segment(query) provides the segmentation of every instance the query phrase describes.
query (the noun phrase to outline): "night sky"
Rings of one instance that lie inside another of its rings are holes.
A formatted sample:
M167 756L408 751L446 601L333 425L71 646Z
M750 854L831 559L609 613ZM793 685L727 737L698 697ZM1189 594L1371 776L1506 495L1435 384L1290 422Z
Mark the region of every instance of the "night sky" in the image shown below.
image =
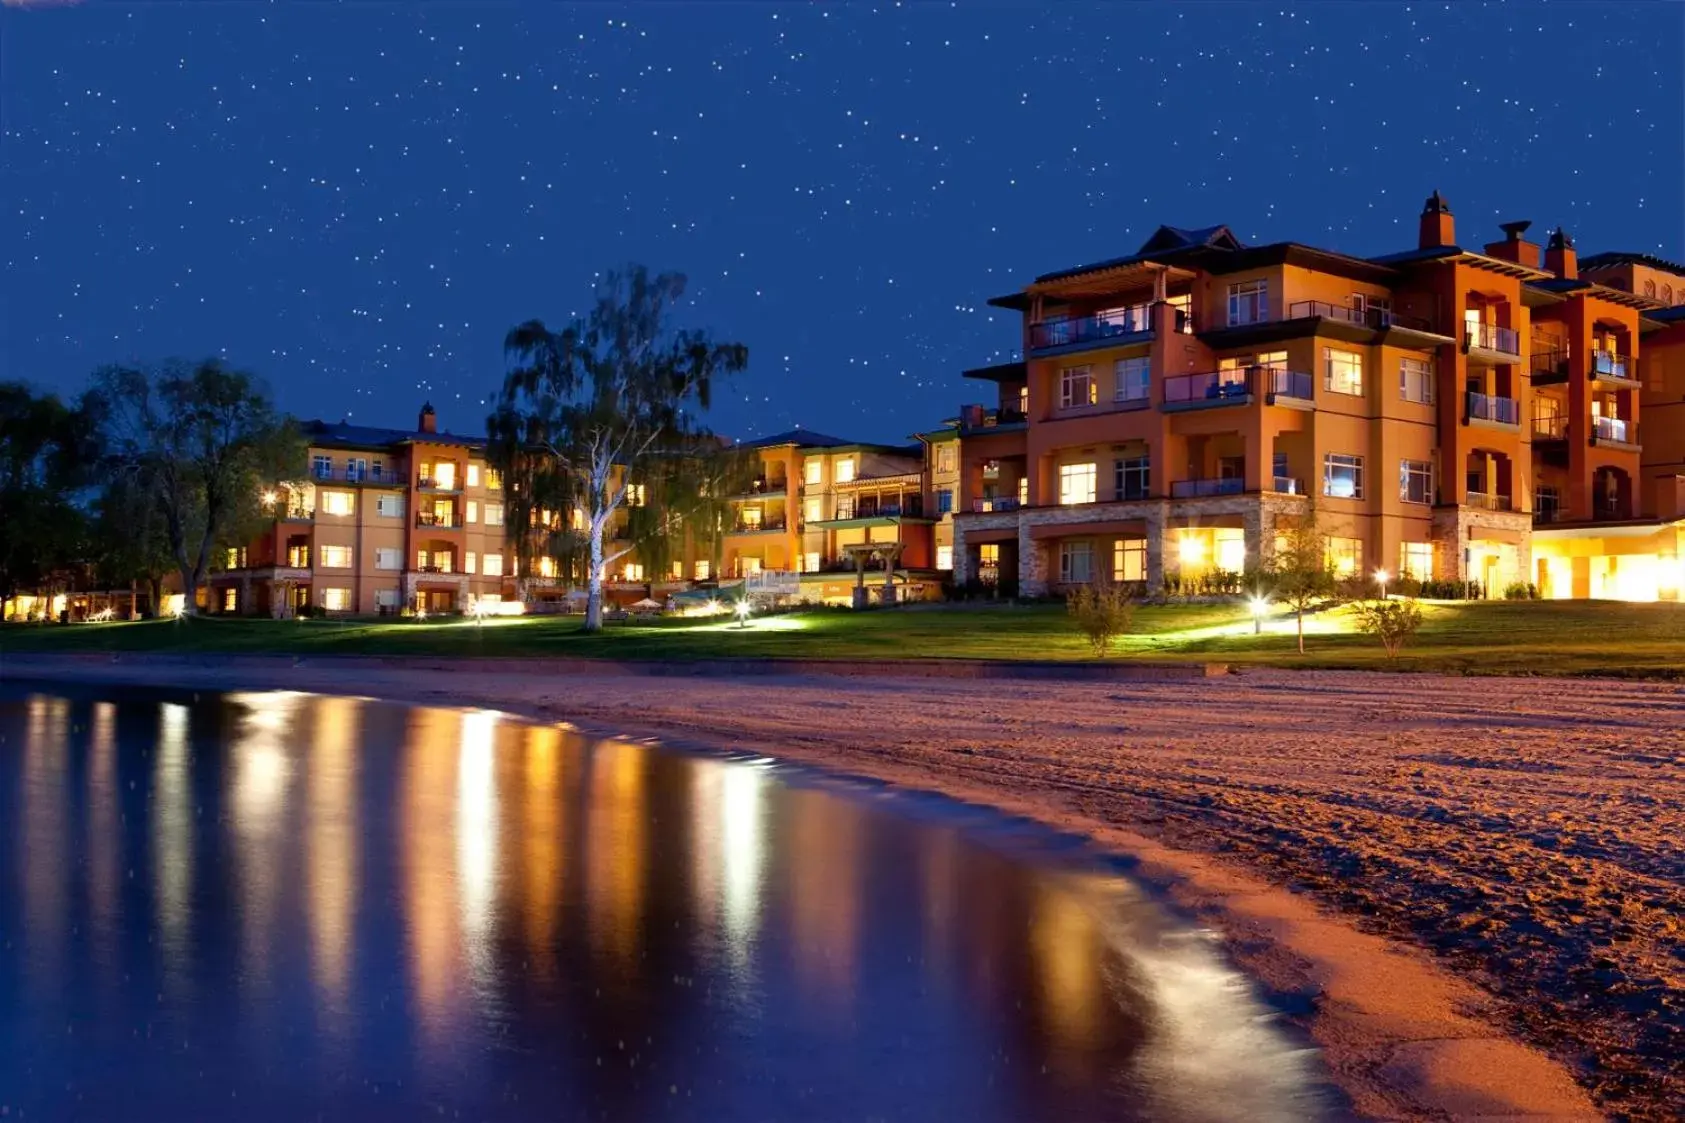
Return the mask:
M1041 272L1133 251L1159 224L1229 224L1244 241L1299 240L1365 255L1413 248L1420 202L1435 187L1450 199L1465 246L1498 239L1502 219L1567 225L1584 253L1617 248L1685 259L1685 5L1660 3L946 4L653 3L629 6L495 3L105 3L30 9L8 0L0 13L1 253L5 270L1 375L73 392L100 362L220 353L268 378L282 407L300 415L409 426L423 397L434 400L445 428L478 432L502 374L505 329L530 316L559 321L585 306L594 273L634 260L690 275L689 319L751 346L751 368L715 406L713 427L745 437L802 426L860 439L899 439L986 395L961 369L1014 356L1016 318L984 304Z

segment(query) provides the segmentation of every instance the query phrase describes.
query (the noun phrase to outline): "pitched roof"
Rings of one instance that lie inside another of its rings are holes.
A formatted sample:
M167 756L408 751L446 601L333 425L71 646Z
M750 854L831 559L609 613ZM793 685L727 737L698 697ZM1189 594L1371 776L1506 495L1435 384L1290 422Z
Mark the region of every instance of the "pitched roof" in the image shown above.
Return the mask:
M1626 264L1639 264L1685 276L1685 266L1651 255L1637 252L1607 251L1580 258L1578 264L1580 271L1592 270Z
M320 420L309 420L299 423L303 434L313 445L339 445L356 448L383 448L401 444L419 442L460 445L467 447L484 447L488 441L483 437L472 437L444 432L430 433L421 431L354 425L347 422L331 423Z
M1199 249L1237 250L1245 247L1224 224L1191 229L1162 225L1134 254L1056 271L1036 277L1036 282L1041 283L1149 260L1156 260Z
M806 429L798 429L739 443L741 448L765 448L792 445L799 447L826 448L831 447L847 447L869 442L860 442L836 437Z

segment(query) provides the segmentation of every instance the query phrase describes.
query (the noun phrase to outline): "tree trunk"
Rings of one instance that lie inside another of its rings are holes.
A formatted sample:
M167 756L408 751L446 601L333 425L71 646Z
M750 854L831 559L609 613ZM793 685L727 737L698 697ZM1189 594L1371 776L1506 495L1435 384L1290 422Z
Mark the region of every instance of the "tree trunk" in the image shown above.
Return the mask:
M196 595L197 591L197 575L191 567L185 566L178 567L183 586L182 594L183 598L182 615L197 615Z
M603 518L592 518L590 545L590 558L588 574L588 595L584 630L588 633L600 632L603 626L602 607L602 591L605 565L603 546Z
M161 614L163 590L163 581L160 576L152 575L147 579L150 602L149 607L149 614L151 618L156 618Z
M1297 621L1297 638L1298 654L1305 654L1304 641L1303 619L1304 609L1301 605L1296 611Z

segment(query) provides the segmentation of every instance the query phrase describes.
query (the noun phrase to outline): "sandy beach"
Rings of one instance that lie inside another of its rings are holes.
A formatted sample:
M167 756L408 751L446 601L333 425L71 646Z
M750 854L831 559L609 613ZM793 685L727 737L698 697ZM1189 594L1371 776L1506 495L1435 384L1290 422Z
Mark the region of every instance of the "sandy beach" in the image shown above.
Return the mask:
M1134 861L1133 873L1173 905L1224 934L1230 954L1316 1042L1356 1113L1378 1119L1679 1119L1685 1104L1685 687L1596 681L1263 671L1206 679L1097 682L886 678L819 674L657 677L624 668L492 669L432 660L153 659L7 656L0 678L130 682L207 689L281 688L501 709L609 735L652 736L679 746L743 749L984 803L1083 834Z

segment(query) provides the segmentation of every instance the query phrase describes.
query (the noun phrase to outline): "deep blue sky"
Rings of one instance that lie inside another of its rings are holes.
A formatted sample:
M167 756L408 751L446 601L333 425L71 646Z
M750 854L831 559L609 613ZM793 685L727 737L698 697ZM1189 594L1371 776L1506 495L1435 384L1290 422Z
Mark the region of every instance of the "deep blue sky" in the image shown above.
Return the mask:
M1011 356L1017 327L984 302L1041 272L1133 250L1158 224L1230 224L1243 240L1301 240L1366 255L1411 247L1421 200L1436 186L1450 198L1464 245L1496 240L1501 219L1567 225L1584 253L1613 247L1685 259L1685 6L1659 3L996 4L546 3L107 3L20 11L0 13L0 114L4 124L0 227L4 280L0 375L73 392L100 362L219 353L268 377L283 407L301 415L406 425L429 396L450 428L477 431L502 374L504 330L529 316L559 321L585 305L593 273L632 260L689 274L694 318L751 346L752 368L715 408L714 427L747 437L801 425L847 436L899 439L984 396L959 370Z

